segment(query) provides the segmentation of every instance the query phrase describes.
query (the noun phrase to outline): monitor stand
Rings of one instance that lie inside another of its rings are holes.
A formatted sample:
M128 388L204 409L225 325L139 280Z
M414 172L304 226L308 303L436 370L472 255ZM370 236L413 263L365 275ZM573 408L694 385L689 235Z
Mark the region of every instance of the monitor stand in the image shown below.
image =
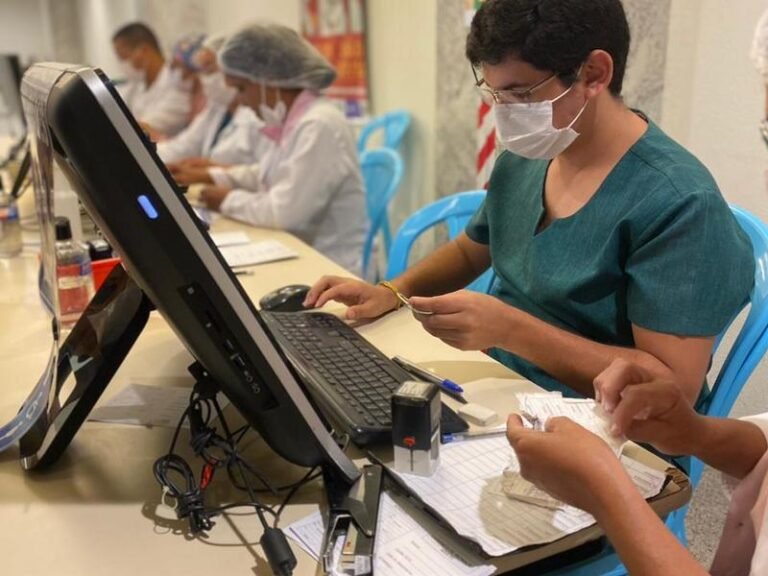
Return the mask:
M39 469L53 464L62 455L122 363L145 326L153 306L142 290L137 286L121 266L115 266L87 307L59 350L58 361L46 407L37 420L19 442L21 465L26 470ZM74 388L63 402L60 395L70 377L75 379Z

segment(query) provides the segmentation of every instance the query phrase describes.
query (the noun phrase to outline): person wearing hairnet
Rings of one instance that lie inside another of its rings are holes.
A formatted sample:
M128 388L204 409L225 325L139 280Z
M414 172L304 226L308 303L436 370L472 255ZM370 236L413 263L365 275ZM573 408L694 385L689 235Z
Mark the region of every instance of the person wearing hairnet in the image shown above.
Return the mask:
M319 52L293 30L280 25L258 23L247 27L230 37L219 52L219 64L231 86L237 90L240 103L254 110L264 123L262 133L275 143L259 164L258 187L252 190L234 189L224 186L210 186L201 191L201 198L211 209L218 209L225 215L262 227L281 228L294 234L350 271L361 273L362 248L367 227L365 199L354 136L342 113L318 93L335 80L335 71Z
M218 66L216 52L224 43L225 37L215 37L207 41L189 56L190 65L195 68L206 99L205 107L186 129L172 139L157 143L158 156L167 164L175 177L190 171L207 170L210 166L248 164L257 162L270 146L270 141L259 131L263 125L250 108L238 105L236 90L226 85L225 78Z
M190 123L205 108L206 100L198 77L200 70L193 59L202 46L206 39L206 34L188 34L178 39L172 48L170 67L172 74L176 76L176 80L190 92L190 104L189 119Z
M148 26L140 22L133 22L122 27L113 34L113 47L122 67L125 83L118 87L124 101L136 119L155 139L158 135L171 136L179 132L189 123L191 102L189 87L185 85L180 71L173 71L163 55L157 37Z

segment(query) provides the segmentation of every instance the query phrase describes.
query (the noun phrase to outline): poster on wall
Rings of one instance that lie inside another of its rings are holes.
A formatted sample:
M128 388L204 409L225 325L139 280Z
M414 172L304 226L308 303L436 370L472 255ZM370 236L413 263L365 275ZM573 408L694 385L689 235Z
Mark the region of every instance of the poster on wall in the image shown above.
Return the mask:
M327 97L338 102L347 117L359 117L368 115L368 93L365 45L365 9L364 0L302 0L302 33L331 63L337 71L336 81L325 91Z

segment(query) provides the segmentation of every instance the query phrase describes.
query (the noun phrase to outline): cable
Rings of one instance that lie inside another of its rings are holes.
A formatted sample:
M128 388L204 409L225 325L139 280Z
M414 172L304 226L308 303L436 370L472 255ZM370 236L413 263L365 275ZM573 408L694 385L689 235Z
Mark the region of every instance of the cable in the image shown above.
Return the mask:
M290 575L297 562L283 532L277 526L282 512L300 488L322 475L317 466L312 468L298 481L283 486L275 487L241 456L238 446L250 427L243 426L231 432L222 410L208 381L203 387L197 384L190 395L189 403L176 426L166 455L157 459L153 466L154 476L163 489L164 500L167 494L177 502L175 508L178 519L188 518L191 533L198 534L211 530L216 523L211 519L227 511L238 508L251 508L256 512L264 532L260 541L273 572L279 575ZM216 470L224 468L230 480L236 488L248 494L248 500L215 507L206 507L204 500L205 491L213 480ZM195 454L204 462L198 481L188 463L175 452L183 421L190 421L190 445ZM277 495L284 491L288 492L277 507L264 505L256 494L267 492ZM214 413L220 424L222 433L211 425ZM263 488L253 487L253 479L257 479ZM272 525L267 521L266 514L272 518ZM238 481L235 472L241 476Z

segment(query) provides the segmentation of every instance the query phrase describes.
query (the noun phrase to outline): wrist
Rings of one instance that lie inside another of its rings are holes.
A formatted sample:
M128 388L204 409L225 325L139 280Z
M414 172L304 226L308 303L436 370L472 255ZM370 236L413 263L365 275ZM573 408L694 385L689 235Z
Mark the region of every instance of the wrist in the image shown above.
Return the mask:
M717 440L712 437L714 431L711 425L712 419L708 417L694 412L690 421L687 425L680 426L680 429L686 431L683 435L683 444L680 448L679 452L686 455L690 455L698 457L701 453L702 447L709 445L712 442Z
M386 309L387 311L392 310L398 310L403 305L402 302L398 296L399 289L391 283L386 281L384 282L379 282L375 287L382 295L383 302L384 302L388 305Z
M507 304L497 298L498 304L500 308L500 322L495 324L498 328L498 335L494 340L498 342L493 346L509 351L519 350L519 346L517 340L521 334L526 334L529 332L523 326L526 314L513 306Z
M617 473L610 476L602 476L598 485L588 487L595 496L593 509L586 511L592 514L601 526L605 526L617 518L626 515L628 509L639 502L646 504L644 499L624 469L620 464Z

